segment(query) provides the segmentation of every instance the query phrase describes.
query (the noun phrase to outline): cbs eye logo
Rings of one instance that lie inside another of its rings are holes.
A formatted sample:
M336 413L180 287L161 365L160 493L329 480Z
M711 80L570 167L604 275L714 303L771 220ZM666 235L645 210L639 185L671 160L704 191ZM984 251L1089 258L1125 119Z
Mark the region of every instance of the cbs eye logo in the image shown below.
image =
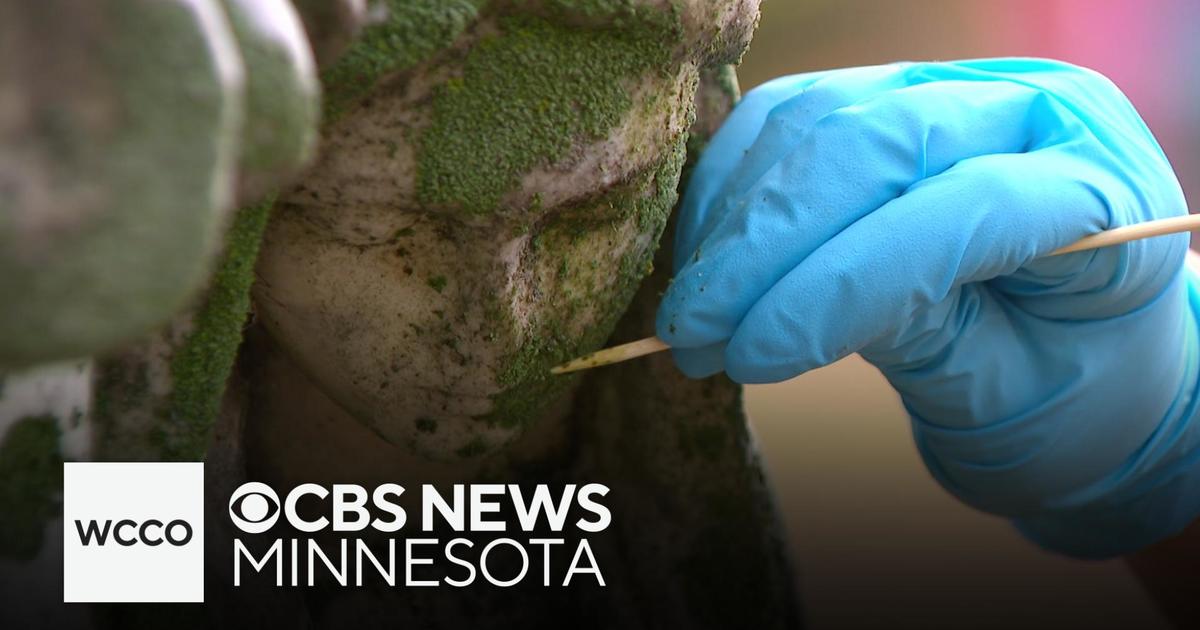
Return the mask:
M267 531L277 522L280 512L280 501L275 491L265 484L258 482L249 482L240 486L231 496L229 504L229 515L235 525L244 532L252 534L258 534Z

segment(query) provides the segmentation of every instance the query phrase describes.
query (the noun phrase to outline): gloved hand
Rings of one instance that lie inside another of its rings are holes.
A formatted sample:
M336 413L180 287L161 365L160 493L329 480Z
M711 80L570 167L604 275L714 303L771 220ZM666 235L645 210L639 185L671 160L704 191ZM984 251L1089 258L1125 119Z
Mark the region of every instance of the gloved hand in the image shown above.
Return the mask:
M1045 547L1076 556L1103 557L1129 552L1181 530L1200 513L1200 422L1196 421L1198 364L1196 311L1200 295L1183 265L1189 237L1176 235L1050 258L1039 256L1103 229L1186 213L1185 201L1168 161L1133 107L1113 84L1094 72L1058 62L1032 59L1000 59L948 63L902 64L800 75L775 80L749 93L714 138L693 172L676 235L675 278L658 311L657 334L673 346L678 367L694 378L724 371L737 382L756 383L780 381L856 352L878 367L904 399L921 455L934 477L954 495L977 508L1012 518L1025 535Z

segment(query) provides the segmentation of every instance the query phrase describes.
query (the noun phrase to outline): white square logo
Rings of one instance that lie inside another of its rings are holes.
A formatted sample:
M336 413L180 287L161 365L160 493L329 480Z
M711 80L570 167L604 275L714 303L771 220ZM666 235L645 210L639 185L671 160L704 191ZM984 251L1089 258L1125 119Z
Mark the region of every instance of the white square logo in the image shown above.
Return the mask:
M64 602L203 602L203 463L65 463L64 470L63 518L64 522Z

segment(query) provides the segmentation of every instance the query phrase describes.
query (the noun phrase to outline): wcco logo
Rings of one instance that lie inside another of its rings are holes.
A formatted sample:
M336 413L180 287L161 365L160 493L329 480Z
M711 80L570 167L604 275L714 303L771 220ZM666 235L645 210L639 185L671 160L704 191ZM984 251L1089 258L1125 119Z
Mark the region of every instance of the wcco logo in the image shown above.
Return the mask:
M180 519L173 520L166 524L156 519L149 519L140 524L133 520L123 519L115 523L111 520L105 520L102 524L95 521L89 521L86 526L82 521L76 520L75 524L80 540L85 547L92 544L105 545L110 538L118 545L131 546L139 543L151 546L157 546L165 542L177 546L186 545L193 537L192 527L187 521ZM123 529L126 533L122 534Z
M64 602L203 602L203 463L68 463L64 465L63 521L64 549Z

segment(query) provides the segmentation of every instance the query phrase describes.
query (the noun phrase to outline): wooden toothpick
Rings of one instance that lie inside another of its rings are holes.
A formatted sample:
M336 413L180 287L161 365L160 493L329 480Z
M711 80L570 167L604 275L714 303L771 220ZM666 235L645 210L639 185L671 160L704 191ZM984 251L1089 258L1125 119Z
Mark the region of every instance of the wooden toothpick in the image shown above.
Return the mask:
M1055 256L1073 252L1100 248L1152 237L1200 229L1200 214L1155 220L1106 230L1083 238L1071 244L1050 252L1045 257ZM569 361L551 369L551 374L563 374L621 362L668 349L670 345L656 337L649 337L632 342L600 350Z
M551 374L560 374L572 372L624 361L668 349L669 345L656 337L650 337L597 351L572 360L551 369Z
M1152 237L1200 229L1200 214L1189 215L1148 221L1107 230L1082 238L1074 243L1055 250L1045 256L1049 257L1079 251L1100 248Z

